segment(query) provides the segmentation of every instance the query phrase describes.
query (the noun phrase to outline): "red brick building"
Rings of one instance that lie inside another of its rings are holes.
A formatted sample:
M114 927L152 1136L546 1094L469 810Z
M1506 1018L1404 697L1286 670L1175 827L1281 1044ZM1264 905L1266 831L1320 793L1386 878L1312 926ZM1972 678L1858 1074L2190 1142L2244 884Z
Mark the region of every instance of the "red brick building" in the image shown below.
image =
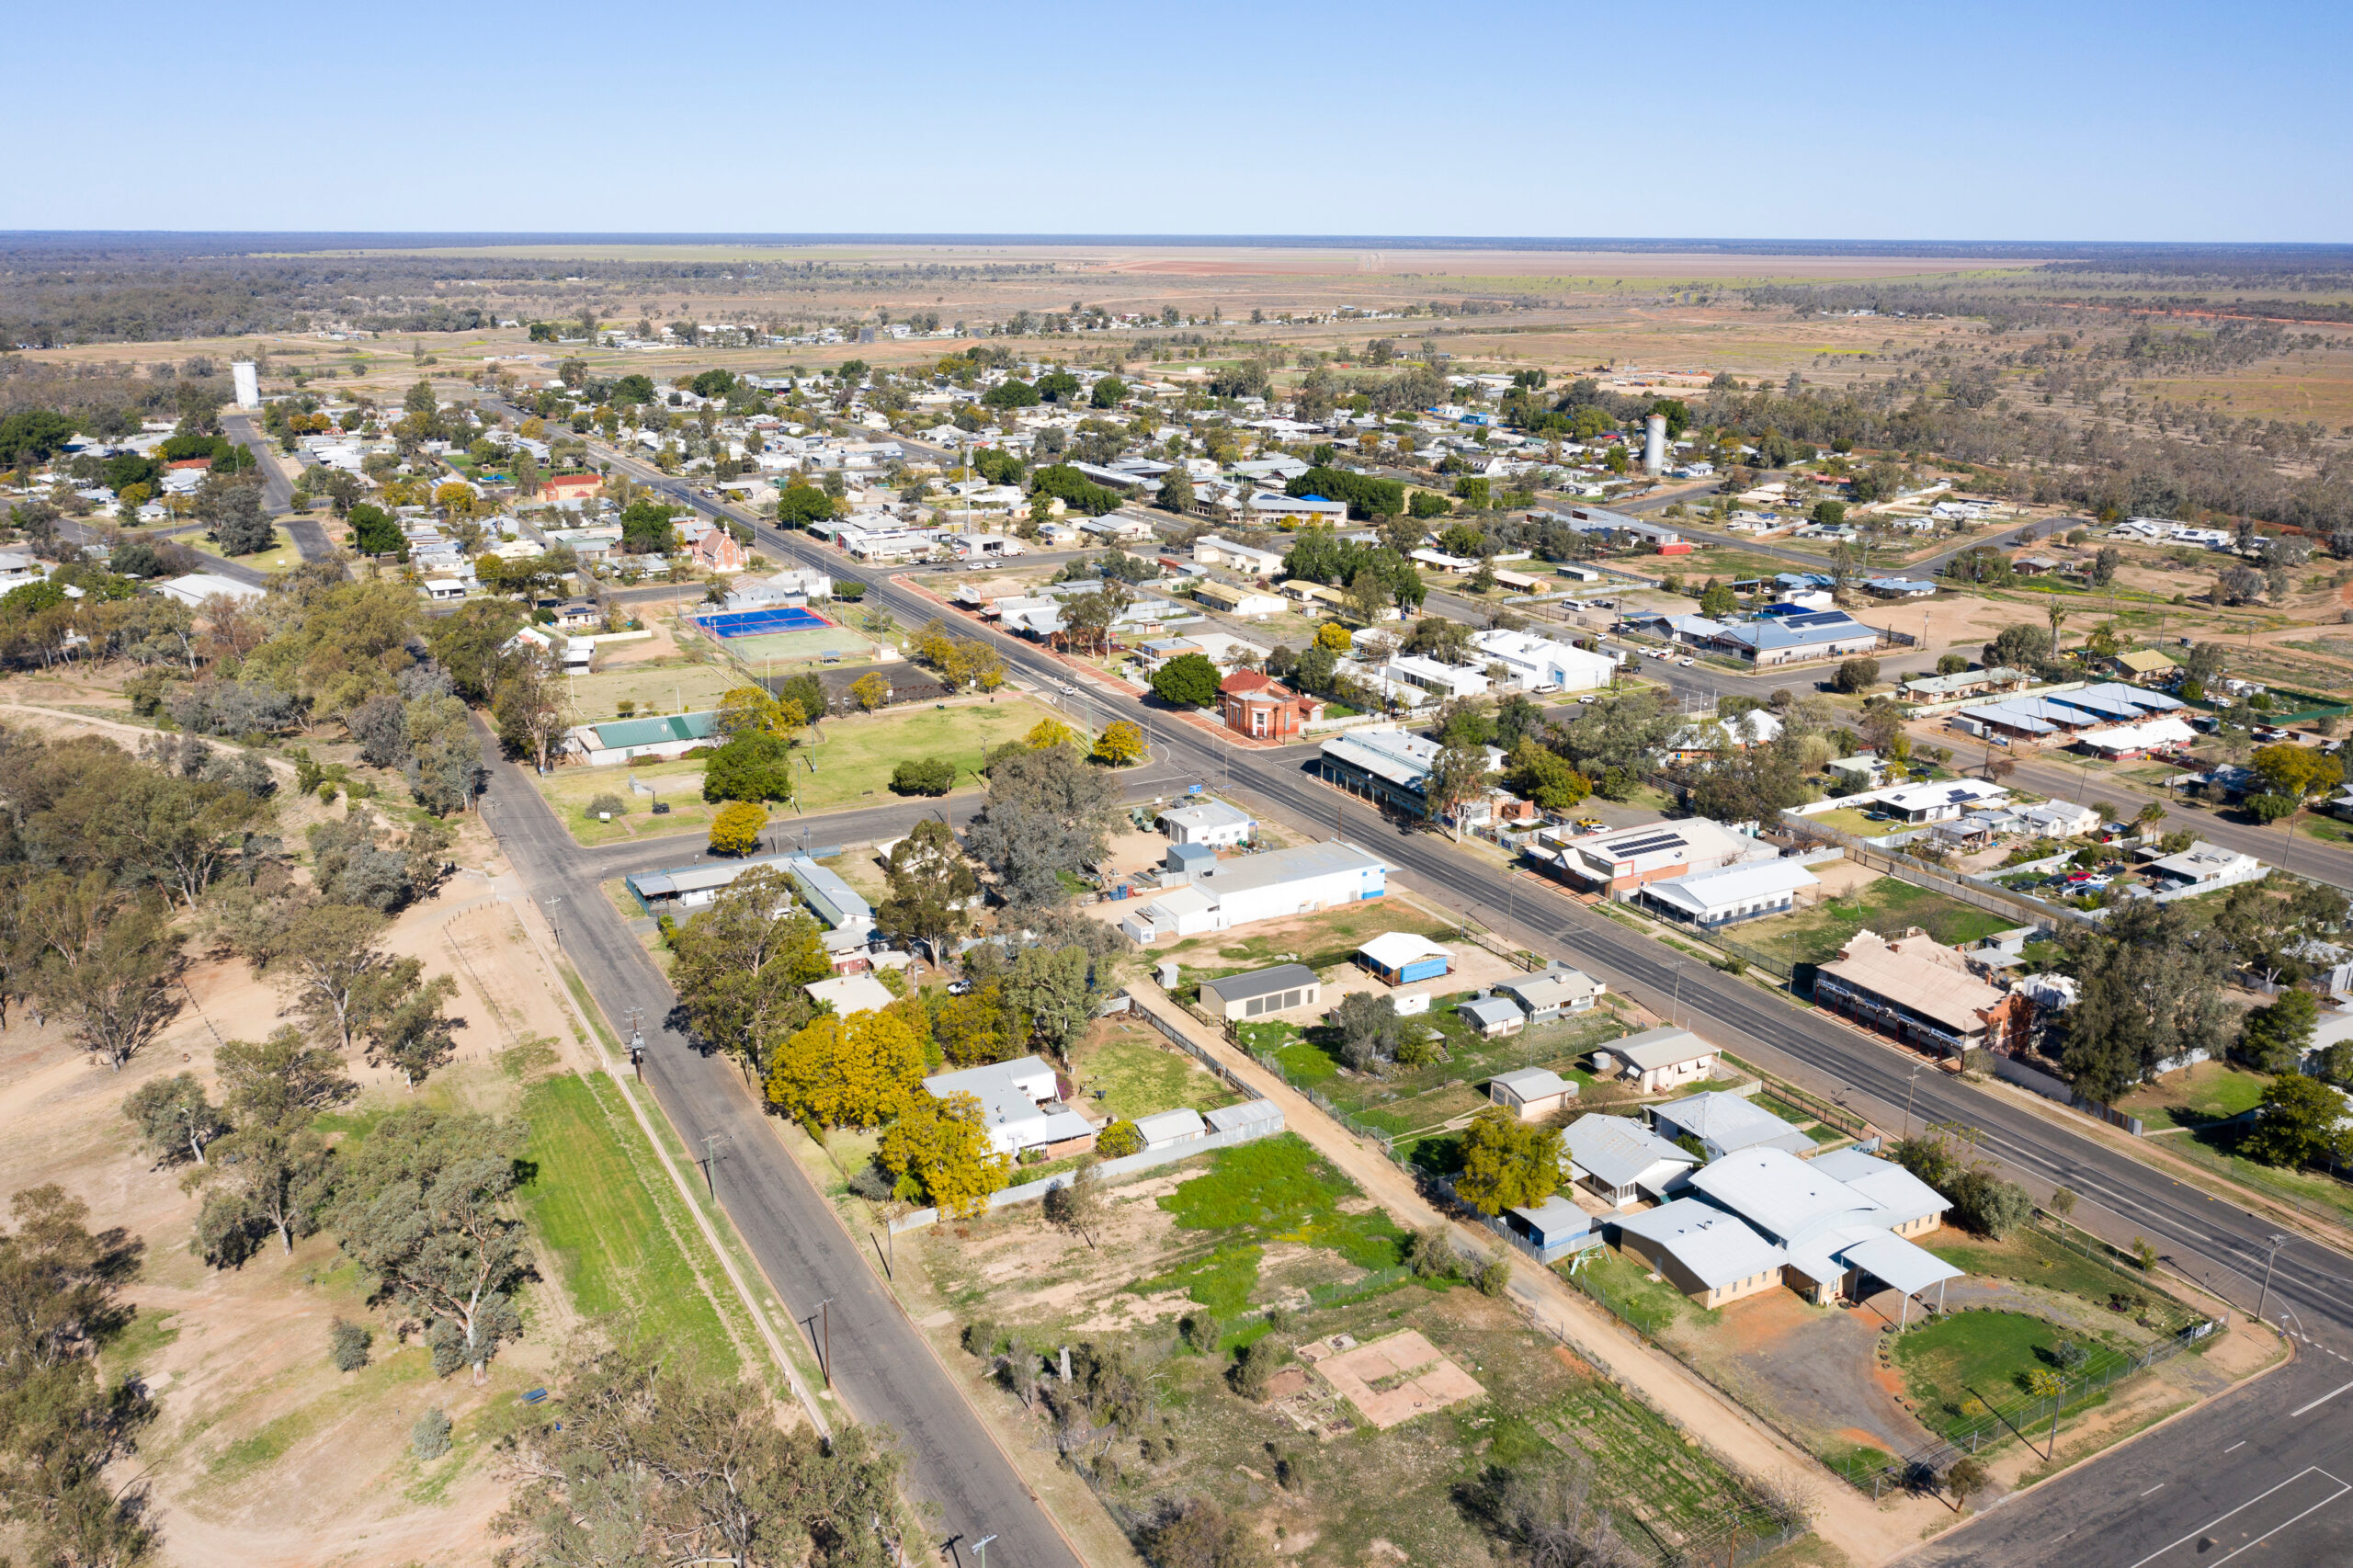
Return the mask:
M1230 730L1249 737L1281 741L1301 739L1304 726L1321 717L1324 705L1322 700L1297 694L1261 672L1243 670L1226 677L1221 687L1222 717Z

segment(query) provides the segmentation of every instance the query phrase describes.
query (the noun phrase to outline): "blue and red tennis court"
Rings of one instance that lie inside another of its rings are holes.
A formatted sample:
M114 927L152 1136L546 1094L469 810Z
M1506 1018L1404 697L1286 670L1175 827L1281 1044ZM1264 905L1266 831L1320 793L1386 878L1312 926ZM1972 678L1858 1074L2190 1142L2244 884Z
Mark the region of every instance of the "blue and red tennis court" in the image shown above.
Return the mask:
M760 609L719 613L693 618L695 624L715 636L723 639L824 630L835 627L837 623L806 608L782 607Z

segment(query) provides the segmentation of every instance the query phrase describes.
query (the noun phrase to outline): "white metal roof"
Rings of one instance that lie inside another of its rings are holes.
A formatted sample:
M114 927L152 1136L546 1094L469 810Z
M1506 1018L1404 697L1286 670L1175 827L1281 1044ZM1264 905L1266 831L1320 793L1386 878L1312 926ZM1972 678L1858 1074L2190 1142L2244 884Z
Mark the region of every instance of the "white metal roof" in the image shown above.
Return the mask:
M1207 1130L1200 1114L1188 1108L1180 1108L1135 1119L1134 1124L1149 1146L1203 1136Z
M1644 884L1644 894L1703 915L1714 911L1818 885L1820 881L1794 858L1777 859L1737 864Z
M1799 1131L1786 1121L1757 1107L1743 1096L1714 1090L1652 1108L1654 1122L1664 1120L1725 1151L1743 1150L1786 1138Z
M1639 1071L1653 1071L1677 1065L1718 1053L1720 1049L1683 1028L1661 1027L1607 1043L1599 1049L1624 1060Z
M1905 1294L1915 1294L1931 1285L1963 1275L1964 1271L1905 1239L1881 1232L1866 1237L1846 1247L1840 1256L1847 1264L1861 1268Z
M1742 1220L1711 1205L1689 1199L1679 1199L1653 1210L1630 1215L1619 1221L1620 1230L1656 1243L1701 1282L1712 1289L1778 1268L1787 1260L1784 1249L1766 1240Z
M1362 944L1358 951L1376 966L1385 969L1399 969L1424 957L1445 957L1451 960L1450 950L1429 939L1415 934L1392 931L1384 933Z
M1571 1085L1552 1070L1541 1068L1527 1068L1495 1075L1490 1083L1506 1086L1523 1102L1570 1092Z
M836 1014L846 1017L858 1012L878 1011L888 1006L896 999L889 990L869 974L852 974L810 983L805 988L813 998L832 1005Z
M1574 1165L1605 1185L1614 1187L1631 1187L1665 1165L1687 1168L1697 1163L1692 1155L1630 1118L1591 1112L1575 1119L1563 1131L1563 1148Z

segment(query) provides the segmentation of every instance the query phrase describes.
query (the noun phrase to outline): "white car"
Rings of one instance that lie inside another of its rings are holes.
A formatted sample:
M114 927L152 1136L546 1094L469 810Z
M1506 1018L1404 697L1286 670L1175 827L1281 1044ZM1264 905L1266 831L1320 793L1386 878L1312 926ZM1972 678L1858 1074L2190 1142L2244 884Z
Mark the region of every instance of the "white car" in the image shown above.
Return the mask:
M1677 660L1678 666L1688 667L1695 665L1696 662L1695 657L1687 655Z

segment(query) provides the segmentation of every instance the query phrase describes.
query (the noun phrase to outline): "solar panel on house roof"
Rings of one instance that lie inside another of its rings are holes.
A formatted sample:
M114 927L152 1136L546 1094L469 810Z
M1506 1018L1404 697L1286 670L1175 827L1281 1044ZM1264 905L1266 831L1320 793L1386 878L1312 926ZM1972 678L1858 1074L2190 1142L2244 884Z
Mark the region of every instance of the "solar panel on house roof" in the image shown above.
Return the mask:
M1650 853L1659 850L1684 846L1685 841L1679 835L1667 835L1638 840L1632 843L1614 846L1614 855L1623 858Z

